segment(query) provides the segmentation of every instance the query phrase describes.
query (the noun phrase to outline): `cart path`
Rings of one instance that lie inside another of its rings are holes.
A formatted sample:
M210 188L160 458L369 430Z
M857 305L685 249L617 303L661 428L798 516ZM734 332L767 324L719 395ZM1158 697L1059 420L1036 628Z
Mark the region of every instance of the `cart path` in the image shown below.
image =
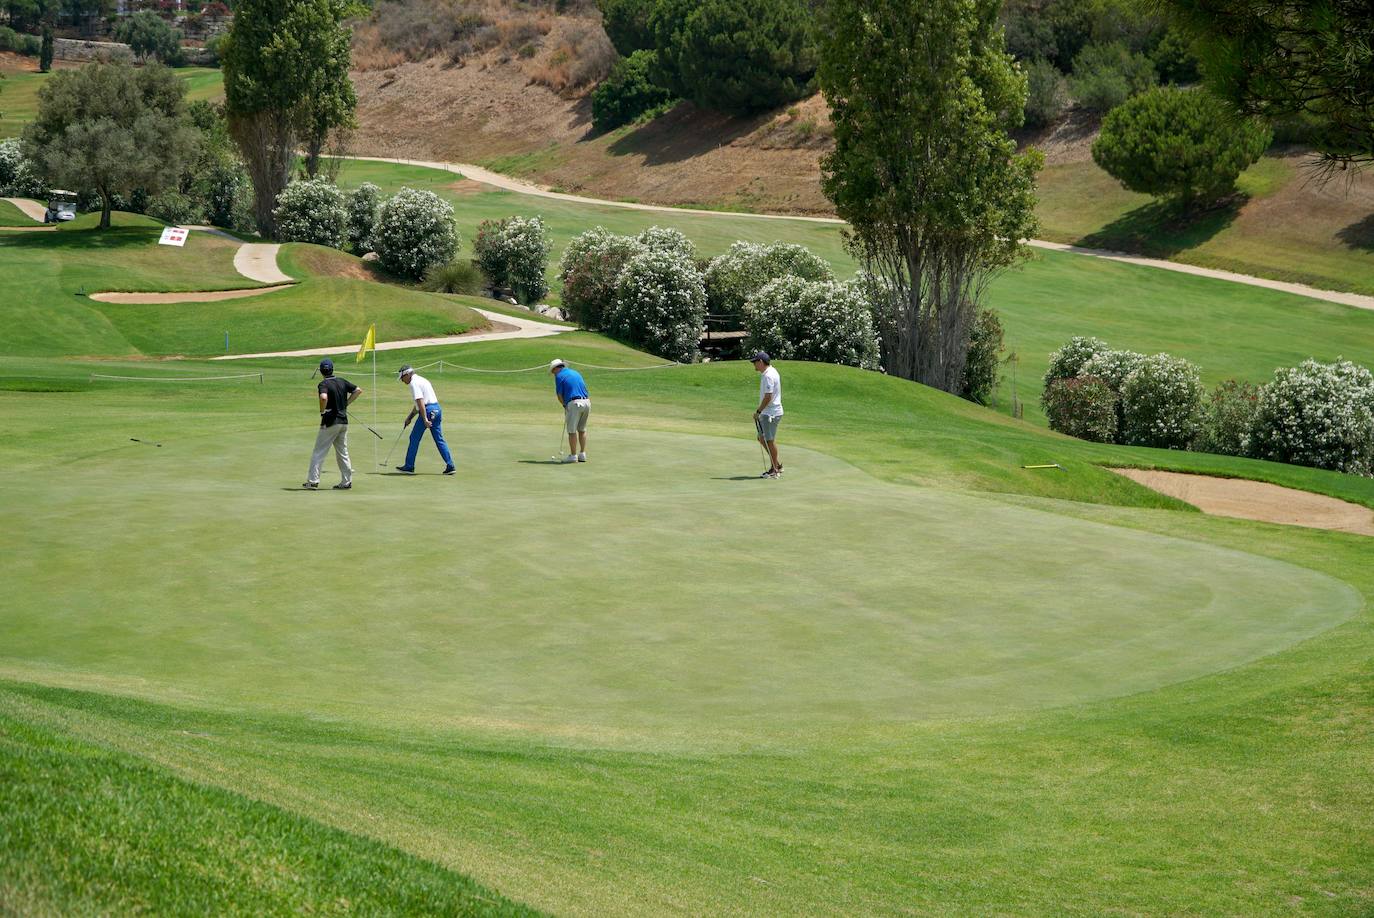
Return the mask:
M15 206L28 217L38 223L43 223L47 207L42 203L32 199L13 197L7 197L1 199Z
M843 225L845 221L832 217L799 216L718 211L606 200L552 191L532 183L512 178L472 164L361 156L352 159L425 167L461 174L465 177L503 190L580 204L644 211L712 217L749 218ZM1362 309L1374 310L1374 296L1336 291L1170 261L1041 240L1028 240L1033 247L1170 271L1278 291Z
M1193 505L1206 514L1374 536L1374 512L1363 506L1327 496L1257 481L1153 470L1114 468L1109 470L1145 486Z
M480 342L548 337L577 330L571 327L556 325L473 308L474 311L493 323L497 330L472 332L460 335L378 342L375 347L378 352L423 347ZM263 358L331 356L358 352L359 344L285 351L217 356L214 360L239 360Z

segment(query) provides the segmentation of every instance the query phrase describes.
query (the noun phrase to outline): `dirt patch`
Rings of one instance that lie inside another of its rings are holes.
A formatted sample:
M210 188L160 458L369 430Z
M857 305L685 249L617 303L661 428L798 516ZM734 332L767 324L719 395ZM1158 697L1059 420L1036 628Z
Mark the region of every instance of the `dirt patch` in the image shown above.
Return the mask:
M291 259L310 275L318 277L333 277L367 281L381 281L380 273L360 259L342 252L316 247L297 247L291 251Z
M1374 536L1374 510L1334 498L1262 482L1151 470L1110 469L1116 473L1152 489L1186 502L1209 514L1214 515Z
M1057 123L1045 129L1019 132L1016 136L1020 150L1033 147L1044 153L1047 166L1070 164L1092 161L1091 148L1098 135L1101 124L1101 115L1086 110L1075 108Z
M141 293L107 292L90 294L88 298L101 302L134 305L214 302L252 297L287 289L294 285L287 284L260 288L219 291L171 293Z
M464 179L447 185L448 191L458 196L468 196L483 193L489 190L488 187L479 182L469 179Z

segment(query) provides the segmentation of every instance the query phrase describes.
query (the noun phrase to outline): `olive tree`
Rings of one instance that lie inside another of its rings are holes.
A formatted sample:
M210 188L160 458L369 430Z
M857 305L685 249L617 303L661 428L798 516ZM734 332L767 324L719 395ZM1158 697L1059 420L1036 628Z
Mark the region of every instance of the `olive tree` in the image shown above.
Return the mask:
M109 228L113 197L139 189L151 194L175 186L186 165L194 158L197 144L195 130L184 116L185 85L172 71L158 64L138 69L123 63L90 65L53 74L39 90L39 113L23 134L25 154L51 183L95 192L102 201L101 229Z
M915 5L904 0L831 0L821 10L819 82L832 108L836 148L823 159L823 190L852 227L847 243L866 269L881 281L875 312L886 372L955 393L961 389L971 330L989 279L1022 257L1034 229L1034 177L1043 159L1036 153L1018 155L1008 131L1020 121L1027 93L1025 77L1005 52L997 0L929 0Z

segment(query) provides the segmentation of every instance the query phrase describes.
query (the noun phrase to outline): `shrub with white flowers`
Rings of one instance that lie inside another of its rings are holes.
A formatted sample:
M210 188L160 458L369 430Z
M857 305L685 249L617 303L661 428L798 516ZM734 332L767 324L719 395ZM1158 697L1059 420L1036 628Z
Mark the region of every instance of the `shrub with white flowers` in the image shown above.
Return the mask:
M548 291L545 275L551 248L542 219L538 216L531 218L514 216L499 220L488 220L481 223L474 241L474 259L493 287L513 289L516 299L526 304L537 303Z
M1145 355L1137 352L1122 350L1106 350L1097 353L1084 362L1076 375L1083 376L1094 376L1104 381L1120 395L1124 387L1126 379L1148 359Z
M1051 429L1080 439L1110 443L1116 440L1118 429L1118 395L1106 382L1096 377L1081 376L1065 379L1051 379L1042 394L1042 403Z
M1083 365L1092 357L1110 350L1106 342L1096 338L1076 336L1072 338L1063 346L1050 355L1048 368L1043 380L1047 386L1053 379L1070 379L1081 375Z
M573 237L565 250L561 260L562 304L568 318L591 330L603 330L616 297L617 279L621 270L631 258L648 250L633 237L618 235L598 226Z
M833 272L828 264L801 245L782 243L766 245L737 241L726 251L712 260L705 272L708 313L741 320L745 303L771 281L789 276L811 281L833 281Z
M691 361L695 356L705 320L705 291L702 277L690 257L671 251L642 251L627 261L617 277L615 300L606 324L613 334L654 354L677 361Z
M348 241L355 254L362 255L372 252L372 239L382 198L381 191L377 185L365 181L347 197Z
M348 217L343 194L334 184L324 179L291 182L278 196L274 214L278 238L283 241L312 243L342 249L347 233Z
M0 141L0 196L27 197L32 198L45 196L46 186L39 178L31 162L23 154L20 138L11 138Z
M1121 389L1122 423L1120 435L1123 442L1132 445L1184 450L1190 447L1199 434L1203 389L1198 368L1188 361L1162 353L1145 358L1126 379Z
M1203 411L1202 432L1194 448L1201 451L1225 455L1245 456L1250 454L1252 431L1258 406L1258 388L1251 383L1225 380L1214 389Z
M808 281L792 275L771 281L745 304L744 320L747 333L746 350L764 350L776 358L826 362L877 370L879 363L878 343L868 303L856 286L828 281Z
M1343 360L1328 364L1309 359L1296 367L1281 369L1260 389L1252 433L1251 454L1261 458L1374 477L1374 376L1368 369Z
M383 202L379 210L372 244L382 266L391 273L415 280L423 278L431 266L445 264L452 260L458 251L460 240L454 221L454 212L451 205L430 191L404 188Z
M696 247L685 235L676 229L661 227L654 225L641 232L635 238L649 250L676 254L689 260L696 258Z

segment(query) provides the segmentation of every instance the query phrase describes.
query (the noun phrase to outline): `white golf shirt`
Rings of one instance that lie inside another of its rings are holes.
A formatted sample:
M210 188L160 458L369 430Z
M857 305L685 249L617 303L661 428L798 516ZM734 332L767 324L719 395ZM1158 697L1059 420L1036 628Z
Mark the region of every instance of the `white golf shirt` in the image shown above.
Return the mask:
M771 417L779 417L783 416L782 395L782 388L779 374L775 367L769 366L760 375L760 401L770 392L773 396L772 400L762 412L763 415Z
M412 374L412 378L409 384L411 392L412 399L422 399L424 405L438 404L437 396L433 387L428 380L418 374Z

